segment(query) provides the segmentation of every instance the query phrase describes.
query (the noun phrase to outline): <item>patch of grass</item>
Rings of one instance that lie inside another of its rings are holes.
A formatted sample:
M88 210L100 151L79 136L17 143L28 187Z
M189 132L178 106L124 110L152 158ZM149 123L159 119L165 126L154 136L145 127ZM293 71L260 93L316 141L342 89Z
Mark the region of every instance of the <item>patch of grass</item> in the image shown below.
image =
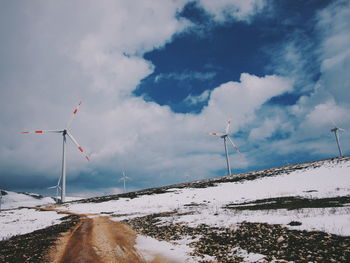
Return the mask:
M283 209L292 210L306 208L321 208L338 207L342 207L346 204L350 203L350 196L337 197L314 199L308 199L308 198L289 196L291 197L282 197L263 199L247 202L237 204L233 203L234 204L229 204L224 208L239 210L258 210Z
M140 196L147 195L159 194L169 192L171 192L164 188L149 188L151 189L146 189L138 191L120 194L99 197L95 197L81 200L76 200L69 203L99 203L108 201L113 200L117 200L121 198L129 198L131 199L136 198Z

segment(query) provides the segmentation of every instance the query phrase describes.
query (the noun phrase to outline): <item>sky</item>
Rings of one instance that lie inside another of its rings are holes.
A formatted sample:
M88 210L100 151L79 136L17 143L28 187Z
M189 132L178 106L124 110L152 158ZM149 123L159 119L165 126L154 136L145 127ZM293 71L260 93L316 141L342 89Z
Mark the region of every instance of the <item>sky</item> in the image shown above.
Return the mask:
M90 156L88 163L71 142L67 142L67 195L92 196L122 192L122 169L131 179L127 184L128 191L225 175L226 169L223 140L207 133L225 131L227 120L231 121L230 135L242 154L238 155L230 145L229 155L233 173L248 171L338 156L334 134L329 131L336 125L346 130L339 134L343 153L349 154L350 108L350 2L321 0L248 0L142 0L135 1L113 0L12 1L0 0L0 122L1 126L0 163L0 188L16 191L28 191L54 195L54 190L46 189L56 184L61 172L62 138L60 134L20 134L25 130L42 130L63 129L77 104L83 102L69 130Z

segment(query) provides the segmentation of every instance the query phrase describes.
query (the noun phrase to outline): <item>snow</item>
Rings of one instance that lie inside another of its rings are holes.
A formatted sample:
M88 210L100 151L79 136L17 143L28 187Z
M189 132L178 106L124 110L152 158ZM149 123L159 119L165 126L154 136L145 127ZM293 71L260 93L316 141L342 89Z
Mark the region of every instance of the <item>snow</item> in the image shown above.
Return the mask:
M21 209L16 209L4 211L0 211L0 240L6 239L16 235L20 235L32 232L36 230L48 227L62 222L59 219L67 215L62 214L57 214L56 212L48 211L40 211L33 209L23 208Z
M205 210L200 213L192 215L186 215L172 218L170 223L184 223L188 226L195 227L201 224L206 224L212 226L229 228L243 221L261 223L278 224L282 224L291 229L312 231L317 230L338 235L350 236L350 208L313 208L294 210L279 209L277 210L264 210L252 211L248 210L231 212L232 211L221 211L213 213L212 211ZM299 226L291 226L287 225L292 221L297 221L303 223ZM162 223L165 224L169 223L169 218L163 218Z
M161 258L167 259L167 262L178 263L195 263L199 261L194 258L188 254L194 250L187 246L187 242L183 242L179 241L176 245L168 242L163 241L159 241L153 238L140 235L138 235L136 241L135 247L147 261L152 262L156 259L163 259Z
M1 205L1 209L11 209L21 207L31 207L51 204L55 202L51 197L48 197L36 198L30 195L30 193L25 194L13 192L11 191L6 191L8 195L4 195L2 196ZM37 194L32 194L35 195Z
M224 208L228 205L244 203L264 199L295 196L309 198L324 198L350 196L350 161L345 160L337 162L326 161L319 167L315 168L311 166L307 168L274 176L236 182L224 182L205 188L173 188L164 193L151 195L144 195L133 198L121 198L99 203L67 203L57 208L81 214L97 214L109 216L116 221L165 212L178 212L172 216L162 217L159 224L166 225L176 223L182 223L194 228L202 223L213 227L237 228L242 221L275 224L281 224L291 229L312 231L317 230L339 235L350 236L350 203L342 207L320 208L307 208L291 210L283 209L255 210L239 210ZM0 212L0 240L15 235L27 233L58 223L60 218L64 215L53 212L40 212L33 209L16 209ZM196 258L189 255L192 250L189 245L193 240L185 237L181 240L170 243L139 235L137 238L136 247L146 259L157 259L157 257L165 257L171 262L199 262ZM9 208L19 206L30 206L41 205L45 202L52 204L54 200L29 198L9 192L3 199L2 208ZM263 255L249 253L241 248L236 248L231 252L243 257L245 262L258 262L263 259ZM302 225L294 226L287 225L292 221L298 221ZM210 257L206 260L215 260Z
M31 207L47 205L54 204L55 200L51 197L43 197L38 195L34 193L19 193L10 191L6 191L7 194L2 196L1 203L1 208L2 210L18 208L19 207ZM83 198L79 197L66 197L66 201L68 202L73 201L80 200Z
M349 208L344 207L334 208L286 210L287 209L250 211L233 211L222 208L228 204L252 201L260 199L293 196L312 198L320 198L346 196L350 194L350 162L340 162L336 164L327 161L323 166L316 168L310 168L272 177L264 177L257 180L223 183L207 188L197 188L169 189L166 193L140 196L132 199L126 198L100 203L92 203L84 204L76 203L67 205L66 209L79 213L112 213L116 215L126 215L114 217L117 221L156 213L176 211L180 213L192 212L192 215L177 216L163 218L164 223L180 222L195 226L201 224L205 224L213 226L229 226L243 221L258 222L264 222L274 224L282 224L286 225L292 221L299 221L303 225L289 228L308 230L320 230L341 235L350 235L350 223Z
M234 252L231 254L234 254L238 256L242 257L243 262L255 262L253 263L262 262L266 262L265 257L264 255L254 253L250 253L245 250L241 248L237 247L238 248L234 248L232 252Z

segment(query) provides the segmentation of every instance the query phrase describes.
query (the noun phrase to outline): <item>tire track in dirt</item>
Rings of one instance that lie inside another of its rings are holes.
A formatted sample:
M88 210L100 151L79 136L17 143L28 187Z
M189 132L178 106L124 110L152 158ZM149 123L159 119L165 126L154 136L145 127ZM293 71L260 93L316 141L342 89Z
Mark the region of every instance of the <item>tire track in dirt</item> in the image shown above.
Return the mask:
M149 261L145 260L141 254L135 248L137 233L127 226L120 222L111 221L109 217L105 216L78 214L69 211L61 210L51 207L44 208L35 208L42 210L80 216L81 220L71 231L66 233L57 241L55 246L50 251L48 255L48 262L57 263L141 263L173 263L173 261L169 261L160 255L154 255L153 259Z
M75 263L94 262L98 263L102 262L94 250L91 241L91 237L93 225L91 224L92 219L86 218L81 220L81 222L72 234L69 239L65 247L62 258L57 261L62 262L70 263L77 262Z

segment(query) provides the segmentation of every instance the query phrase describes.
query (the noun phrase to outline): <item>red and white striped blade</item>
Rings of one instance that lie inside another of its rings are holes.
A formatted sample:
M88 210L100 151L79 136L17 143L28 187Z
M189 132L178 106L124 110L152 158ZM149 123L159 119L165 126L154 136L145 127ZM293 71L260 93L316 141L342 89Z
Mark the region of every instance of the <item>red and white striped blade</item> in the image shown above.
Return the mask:
M68 136L77 147L77 148L84 156L86 160L87 158L87 161L91 161L90 160L89 156L85 154L84 150L79 144L73 136L68 132L67 133Z
M223 136L224 134L225 133L220 133L213 132L209 133L209 135L218 136Z
M68 129L72 122L75 116L78 112L79 108L82 103L82 101L80 101L76 108L73 110L72 115L66 126L66 129Z
M228 135L227 137L234 148L236 152L237 151L240 155L242 157L243 156L241 152L240 152L238 148L234 143Z
M36 134L51 133L60 133L64 132L61 130L36 130L34 131L23 131L20 133L25 134Z
M231 126L231 121L229 120L228 119L226 128L225 133L228 134L229 134L230 124Z

